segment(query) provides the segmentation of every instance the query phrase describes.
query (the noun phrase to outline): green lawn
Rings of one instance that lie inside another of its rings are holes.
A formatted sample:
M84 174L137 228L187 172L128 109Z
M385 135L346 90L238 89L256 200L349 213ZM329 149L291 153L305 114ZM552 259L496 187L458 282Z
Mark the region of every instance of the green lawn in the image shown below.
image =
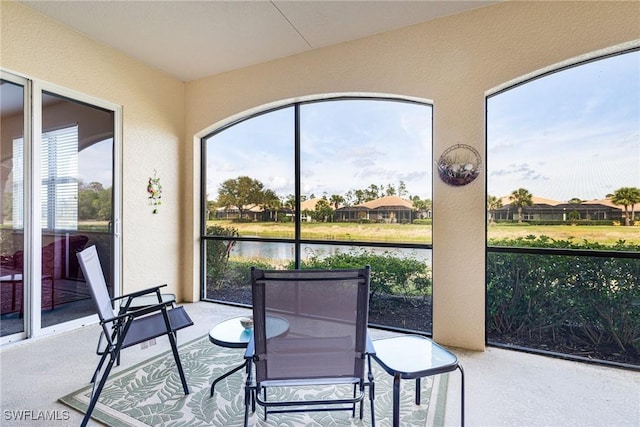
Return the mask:
M620 240L623 240L630 244L640 245L640 227L634 226L604 226L600 225L596 226L574 225L545 225L511 224L497 224L488 226L488 239L502 239L507 238L512 239L531 235L538 236L547 236L556 240L565 240L572 239L578 242L586 240L603 244L613 244Z
M414 243L432 243L432 229L430 225L401 224L367 224L345 223L303 223L301 227L302 237L306 239L333 240L342 240ZM587 240L604 244L612 244L620 240L624 240L628 243L640 245L640 227L609 226L559 225L496 224L488 226L488 239L497 239L525 237L531 235L540 236L544 235L557 240L573 239L577 241ZM256 236L266 238L273 237L294 238L294 223L259 222L239 223L228 221L209 221L207 225L214 225L236 228L241 236Z

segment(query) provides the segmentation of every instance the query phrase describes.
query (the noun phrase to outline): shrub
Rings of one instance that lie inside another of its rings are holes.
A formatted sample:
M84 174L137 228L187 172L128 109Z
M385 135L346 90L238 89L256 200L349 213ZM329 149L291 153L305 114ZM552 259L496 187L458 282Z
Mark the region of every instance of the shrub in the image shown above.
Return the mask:
M229 254L236 240L211 240L207 239L205 243L206 245L206 267L207 283L211 284L215 287L219 287L225 275L225 271L228 263ZM238 229L231 227L224 227L216 225L207 226L206 233L208 235L215 236L234 237L238 236Z
M606 245L587 241L555 240L545 236L529 236L525 238L494 241L502 246L607 250L614 252L611 257L593 256L586 254L567 255L489 252L487 258L487 315L488 335L504 342L516 337L534 341L543 337L556 341L568 340L574 343L574 348L585 345L594 348L617 348L619 352L634 355L640 354L640 317L638 311L640 304L640 259L616 258L615 251L630 252L640 251L640 246L620 241L613 245Z
M370 295L372 299L378 294L398 295L405 298L418 296L425 297L431 295L432 287L431 271L429 265L424 262L411 258L401 258L395 255L390 251L386 251L382 254L377 254L370 251L353 249L347 253L340 253L322 258L314 256L303 262L300 268L309 269L315 268L322 269L355 268L361 268L366 265L371 266L370 289ZM289 264L288 268L293 268L293 264Z
M238 260L229 261L224 279L224 282L235 287L251 287L251 268L254 267L264 269L274 269L275 267L268 262L253 259L251 260L238 261Z

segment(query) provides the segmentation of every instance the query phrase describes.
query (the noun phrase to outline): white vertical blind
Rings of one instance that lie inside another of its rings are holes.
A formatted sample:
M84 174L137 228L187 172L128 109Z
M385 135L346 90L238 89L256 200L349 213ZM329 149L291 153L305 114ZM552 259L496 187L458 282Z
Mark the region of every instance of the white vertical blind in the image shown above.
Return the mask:
M42 182L41 187L42 223L47 229L68 230L78 230L78 125L42 133L42 149L41 164ZM24 157L24 145L23 138L13 139L13 151L14 155L13 174L13 229L23 229L24 207L24 175L23 171Z
M13 140L12 191L12 219L13 229L22 230L24 226L24 138L18 138Z
M42 214L42 223L47 229L66 230L77 230L78 221L78 125L42 133L42 152L41 171L42 181L41 192Z

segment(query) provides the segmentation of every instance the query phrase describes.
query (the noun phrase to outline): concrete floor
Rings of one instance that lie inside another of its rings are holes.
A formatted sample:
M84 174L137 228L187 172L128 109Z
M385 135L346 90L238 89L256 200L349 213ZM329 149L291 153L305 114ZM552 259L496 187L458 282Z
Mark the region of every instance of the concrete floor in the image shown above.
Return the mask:
M492 426L597 427L640 426L640 373L636 372L567 361L489 347L484 353L453 349L465 370L466 390L466 426ZM58 398L86 385L98 360L94 352L99 329L96 324L70 332L0 349L0 426L78 426L82 415L57 402ZM183 343L206 334L211 326L224 319L249 313L246 309L201 302L185 306L196 325L179 332L178 341ZM169 349L167 339L158 339L158 343L144 350L136 346L123 351L121 370ZM459 375L457 371L451 374L447 399L446 426L457 426L460 422ZM38 411L57 412L59 421L19 421L14 418L17 413L32 413L36 415ZM394 335L388 331L370 330L374 339Z

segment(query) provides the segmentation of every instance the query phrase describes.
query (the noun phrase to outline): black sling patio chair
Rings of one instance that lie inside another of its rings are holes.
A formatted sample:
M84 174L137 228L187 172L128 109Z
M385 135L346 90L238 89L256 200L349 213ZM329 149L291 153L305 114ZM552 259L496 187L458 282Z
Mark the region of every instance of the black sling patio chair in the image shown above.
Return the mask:
M98 353L101 357L91 380L93 384L91 399L81 425L86 426L89 420L113 366L118 359L122 349L165 335L168 336L175 361L185 395L190 394L178 352L175 334L177 330L193 325L192 321L183 307L173 307L174 301L170 300L164 300L160 290L164 285L154 287L114 298L109 296L99 258L94 245L77 254L85 278L93 300L96 306L102 332L106 342L103 350L98 349ZM131 310L129 302L144 295L156 295L157 303L153 305L148 305L136 310ZM98 382L98 376L108 358L108 361ZM118 306L118 310L114 310L114 303ZM127 301L123 305L119 302L123 300Z
M270 413L350 410L353 417L358 403L360 410L359 418L363 419L363 401L368 387L371 410L371 425L375 426L374 403L374 384L370 357L374 351L367 332L370 270L368 266L362 269L324 270L265 270L251 268L254 330L245 354L248 364L245 391L245 409L244 426L248 425L249 405L254 412L257 404L263 407L265 420ZM344 392L327 395L319 389L332 384ZM304 387L303 398L292 397L300 387ZM280 325L276 330L269 330L270 325ZM252 375L255 366L255 381ZM280 327L285 322L286 328Z

